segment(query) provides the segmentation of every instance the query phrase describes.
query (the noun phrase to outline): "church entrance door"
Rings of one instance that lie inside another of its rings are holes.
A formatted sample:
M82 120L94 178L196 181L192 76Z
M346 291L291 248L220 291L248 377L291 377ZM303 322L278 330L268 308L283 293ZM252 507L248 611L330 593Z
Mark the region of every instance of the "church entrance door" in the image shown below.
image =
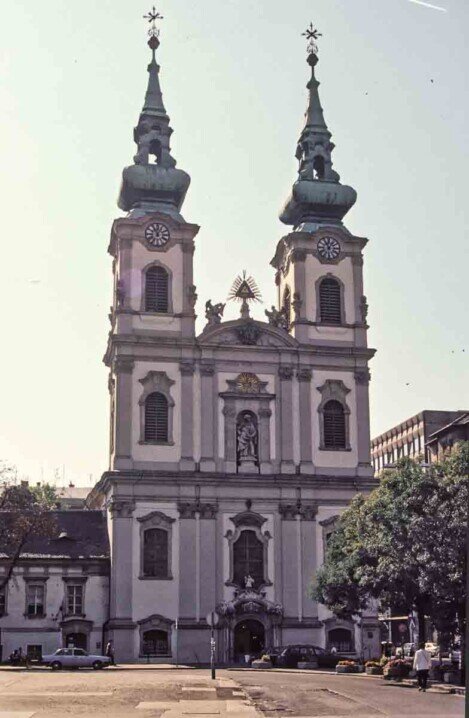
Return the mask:
M67 634L66 639L66 646L69 647L79 648L87 650L87 638L86 634L77 632L75 633L71 633Z
M261 653L265 646L265 630L263 625L260 621L253 619L243 620L237 624L234 630L234 657L237 662L246 662L245 656L256 657Z

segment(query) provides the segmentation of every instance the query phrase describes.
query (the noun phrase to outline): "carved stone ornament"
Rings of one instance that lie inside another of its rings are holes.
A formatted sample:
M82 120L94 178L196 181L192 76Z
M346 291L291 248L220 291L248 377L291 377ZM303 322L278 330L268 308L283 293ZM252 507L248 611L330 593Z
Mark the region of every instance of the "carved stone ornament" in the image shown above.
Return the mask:
M122 499L114 498L111 503L109 507L110 514L113 519L120 518L132 518L133 512L135 509L135 501L132 499Z
M365 385L369 383L371 376L368 368L364 368L355 371L354 376L356 383L361 385Z
M258 613L269 615L273 617L281 618L283 614L283 606L279 603L272 602L265 598L265 593L256 591L251 588L247 588L236 592L234 599L230 601L224 601L217 605L216 610L219 615L228 618L234 617L238 615Z
M297 375L298 381L303 382L307 382L311 381L312 375L312 370L307 367L300 367L297 371Z
M280 375L281 380L291 380L293 376L293 369L291 366L285 365L281 365L278 369L279 377Z
M268 520L260 514L252 511L248 509L248 510L241 512L230 518L230 519L236 527L242 526L245 527L256 527L261 528L263 524Z
M214 305L210 299L205 303L205 316L207 320L209 326L220 324L224 312L225 304L223 303L218 303Z
M194 285L190 285L187 289L187 294L190 306L195 307L197 300L198 296L196 290L196 286Z
M306 259L307 253L306 249L300 248L296 248L292 250L292 251L289 258L290 259L292 263L301 262L305 261Z
M235 327L235 331L238 339L241 344L246 345L256 345L258 340L261 335L261 331L253 321L247 321L241 325Z
M202 503L197 501L195 502L182 502L178 503L178 510L180 515L180 519L194 519L198 512L201 519L215 519L218 511L218 507L216 504L208 503Z
M293 295L292 306L295 316L295 320L296 320L300 319L301 309L303 302L299 293L295 292Z
M362 295L360 301L360 309L362 321L365 325L366 323L368 312L368 305L366 296Z
M117 305L118 307L122 307L124 305L126 293L125 290L125 285L123 280L122 279L118 279L116 283L116 297Z
M134 361L131 357L121 356L117 356L114 361L114 369L115 373L132 373L134 366Z
M213 376L215 372L215 364L211 362L207 363L201 363L200 366L200 374L203 376Z
M283 306L279 311L272 304L271 311L265 309L265 315L267 316L269 324L278 328L288 330L288 318L287 318L285 309Z
M307 503L299 502L301 503L289 504L279 504L279 512L283 520L296 520L297 516L306 521L314 521L318 510L317 504L313 503Z
M195 368L195 364L193 360L182 360L181 362L180 360L179 368L181 375L185 376L189 376L194 374Z
M151 524L151 527L156 528L160 526L168 528L176 520L159 511L152 511L150 513L138 518L138 522L145 524Z

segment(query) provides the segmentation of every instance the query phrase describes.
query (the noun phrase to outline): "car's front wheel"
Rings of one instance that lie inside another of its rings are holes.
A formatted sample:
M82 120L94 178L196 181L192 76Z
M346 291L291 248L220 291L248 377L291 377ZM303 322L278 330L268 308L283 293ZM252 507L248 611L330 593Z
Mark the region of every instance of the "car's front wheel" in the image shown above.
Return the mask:
M103 668L103 665L101 661L97 660L98 661L94 661L92 665L93 669L98 670Z
M52 670L60 670L62 669L62 665L60 661L55 661L51 663L51 666Z

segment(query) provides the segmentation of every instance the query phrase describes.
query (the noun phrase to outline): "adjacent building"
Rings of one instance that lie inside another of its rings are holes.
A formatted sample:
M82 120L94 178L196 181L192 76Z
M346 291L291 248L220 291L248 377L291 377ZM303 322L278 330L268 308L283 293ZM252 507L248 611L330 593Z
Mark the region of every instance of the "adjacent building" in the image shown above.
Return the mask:
M400 458L409 457L427 463L438 453L436 434L444 441L445 431L448 431L448 440L461 436L467 435L467 411L459 410L446 411L424 410L379 435L371 441L371 457L375 474L379 474L387 466L395 464Z

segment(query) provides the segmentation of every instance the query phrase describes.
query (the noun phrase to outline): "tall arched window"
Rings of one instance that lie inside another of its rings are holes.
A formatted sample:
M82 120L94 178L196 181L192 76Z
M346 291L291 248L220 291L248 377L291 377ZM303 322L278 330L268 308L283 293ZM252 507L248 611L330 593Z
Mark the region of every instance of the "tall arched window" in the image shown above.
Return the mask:
M146 577L163 578L167 578L169 573L168 548L168 533L165 529L155 528L151 528L144 531L143 550L143 575Z
M254 580L254 588L258 588L264 581L264 547L261 541L257 537L255 532L251 530L243 530L233 546L233 574L234 582L240 586L244 587L246 577L249 576Z
M320 319L321 322L332 324L342 324L341 298L341 290L340 283L335 279L331 277L325 277L321 282L319 288L319 297Z
M168 273L162 266L152 266L145 272L145 311L168 312L169 308L169 280Z
M153 392L147 396L145 401L144 422L144 435L145 441L168 442L168 400L161 392Z
M287 330L290 326L291 318L291 295L290 288L287 286L284 292L283 302L283 306L287 322Z
M346 429L344 407L339 401L332 399L327 401L323 408L324 436L324 447L331 449L342 449L346 448Z

